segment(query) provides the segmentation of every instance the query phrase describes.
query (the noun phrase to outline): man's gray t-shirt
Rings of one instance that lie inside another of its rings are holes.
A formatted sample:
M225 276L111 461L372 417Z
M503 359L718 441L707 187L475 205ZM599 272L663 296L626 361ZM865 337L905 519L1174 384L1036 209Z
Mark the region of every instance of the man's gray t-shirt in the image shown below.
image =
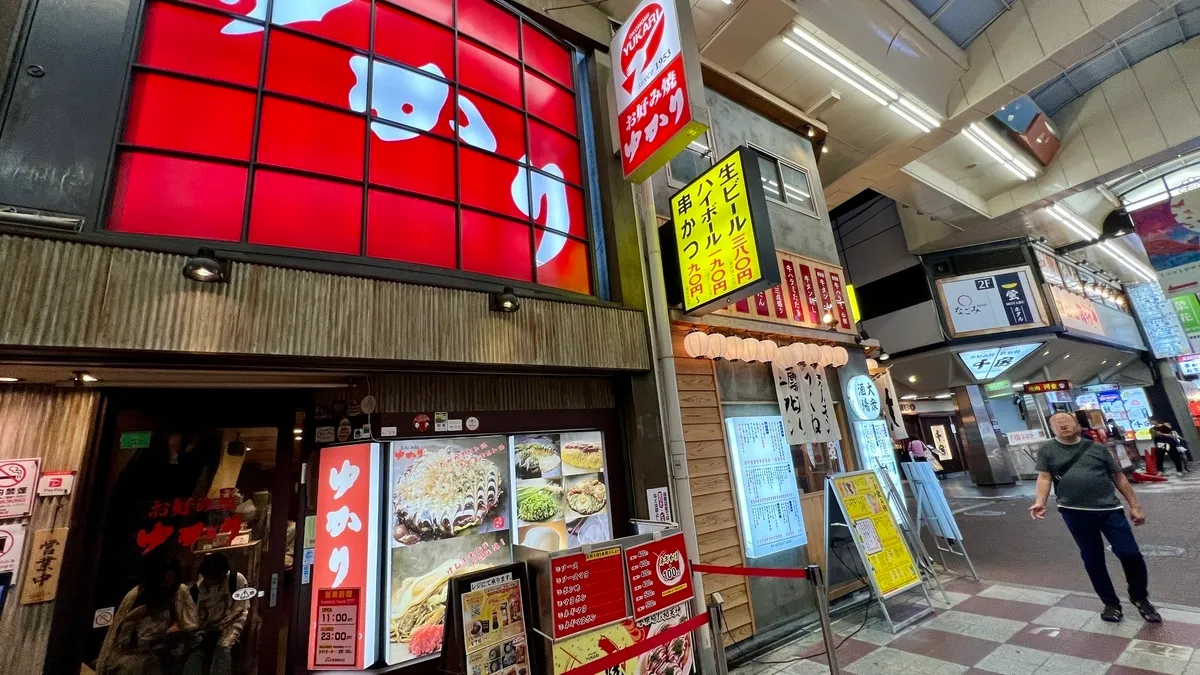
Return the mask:
M1121 508L1112 476L1121 471L1120 467L1107 448L1086 438L1081 438L1080 442L1088 445L1079 459L1059 481L1055 490L1058 507L1088 510L1109 510ZM1057 475L1080 447L1078 443L1067 445L1055 439L1042 444L1037 457L1037 470Z

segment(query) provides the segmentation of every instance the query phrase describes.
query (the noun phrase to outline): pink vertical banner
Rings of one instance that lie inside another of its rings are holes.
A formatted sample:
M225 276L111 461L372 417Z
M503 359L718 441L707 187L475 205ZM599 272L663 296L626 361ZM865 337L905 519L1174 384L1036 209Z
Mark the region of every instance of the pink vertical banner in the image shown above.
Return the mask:
M784 275L784 282L786 285L788 298L792 312L792 320L799 323L805 323L805 317L801 298L803 297L796 274L795 267L791 260L783 259L782 264Z
M783 293L780 287L776 286L771 289L772 299L772 303L774 311L774 316L779 319L787 319L786 309L783 297Z
M770 310L768 300L765 292L759 292L754 296L755 300L755 306L757 315L770 317Z
M735 311L742 313L750 313L750 309L748 301L745 299L741 299L736 302L735 307Z
M832 311L833 303L825 270L819 267L815 269L815 274L817 281L817 285L820 293L821 307L822 311L818 316L818 322L820 322L820 317L823 317L825 309L828 308Z
M804 294L809 311L809 319L810 323L819 325L821 320L822 314L818 307L818 301L817 292L814 284L812 270L806 265L800 265Z

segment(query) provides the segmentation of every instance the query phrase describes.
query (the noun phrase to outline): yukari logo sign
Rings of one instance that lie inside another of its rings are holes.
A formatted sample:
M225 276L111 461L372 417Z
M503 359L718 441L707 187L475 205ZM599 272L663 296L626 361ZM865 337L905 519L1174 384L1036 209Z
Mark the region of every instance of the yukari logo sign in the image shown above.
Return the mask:
M653 2L642 7L639 13L629 22L631 26L621 47L620 65L624 78L621 85L630 95L634 93L636 78L653 65L663 38L665 23L665 10L660 2Z

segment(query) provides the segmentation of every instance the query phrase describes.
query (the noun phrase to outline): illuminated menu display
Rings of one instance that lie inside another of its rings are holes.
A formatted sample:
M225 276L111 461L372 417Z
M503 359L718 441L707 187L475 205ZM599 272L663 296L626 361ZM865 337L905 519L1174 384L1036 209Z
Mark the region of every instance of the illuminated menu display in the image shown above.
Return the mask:
M742 522L746 557L754 558L805 545L807 540L801 509L793 458L785 435L782 418L778 416L730 418L726 420L740 515Z
M560 639L628 618L627 585L621 547L617 546L584 553L578 553L553 559L551 565L551 596L553 600L553 634L555 639Z

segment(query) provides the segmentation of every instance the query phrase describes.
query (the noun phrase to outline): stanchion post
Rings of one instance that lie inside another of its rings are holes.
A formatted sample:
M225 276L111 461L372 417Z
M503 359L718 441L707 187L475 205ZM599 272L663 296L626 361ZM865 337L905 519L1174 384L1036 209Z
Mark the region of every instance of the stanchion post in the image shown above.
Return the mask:
M835 637L832 630L830 618L827 591L820 565L811 565L806 568L807 577L812 585L817 599L819 619L826 652L827 661L831 675L840 675L840 670L837 659Z
M711 596L711 601L707 609L709 616L713 640L713 653L716 669L716 675L727 675L728 669L723 638L725 631L725 625L723 613L723 598L719 592L714 592Z

